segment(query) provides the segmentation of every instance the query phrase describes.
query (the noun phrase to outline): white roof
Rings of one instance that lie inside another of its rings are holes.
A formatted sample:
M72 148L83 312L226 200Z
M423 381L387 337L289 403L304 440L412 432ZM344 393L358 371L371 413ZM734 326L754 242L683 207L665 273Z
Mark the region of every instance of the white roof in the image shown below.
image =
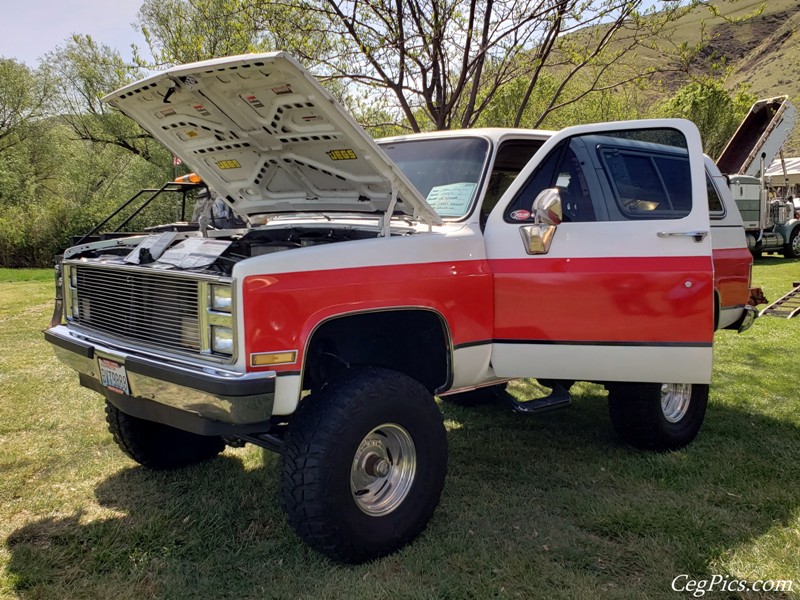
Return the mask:
M427 138L445 137L449 139L460 137L482 137L490 140L495 143L499 143L508 137L526 137L545 140L558 132L551 130L531 129L504 127L487 127L480 128L441 130L418 133L403 134L379 139L379 143L390 143Z
M800 157L790 157L784 159L787 175L800 175ZM783 170L780 158L774 160L766 170L765 174L766 176L781 177L783 176Z

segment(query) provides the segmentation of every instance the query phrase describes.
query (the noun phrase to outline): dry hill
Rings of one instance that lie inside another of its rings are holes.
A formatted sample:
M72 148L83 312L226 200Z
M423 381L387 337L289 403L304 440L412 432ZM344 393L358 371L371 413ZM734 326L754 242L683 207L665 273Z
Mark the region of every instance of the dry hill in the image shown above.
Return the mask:
M714 59L722 59L732 70L726 84L731 88L740 83L748 84L751 92L760 98L788 95L795 105L800 107L800 2L796 0L741 0L737 2L724 1L714 3L725 18L711 16L707 9L701 8L677 21L666 33L675 42L697 43L700 39L700 33L704 25L707 43L695 67L702 72ZM786 147L787 153L791 155L800 155L800 127L797 128ZM738 18L758 10L763 4L763 11L757 16L738 22ZM653 61L655 57L642 56L643 60Z

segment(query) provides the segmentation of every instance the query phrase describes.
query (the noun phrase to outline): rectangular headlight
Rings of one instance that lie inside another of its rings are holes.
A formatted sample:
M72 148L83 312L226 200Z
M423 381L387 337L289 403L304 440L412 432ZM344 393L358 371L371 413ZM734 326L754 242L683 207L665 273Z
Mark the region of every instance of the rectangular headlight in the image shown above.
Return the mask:
M210 306L211 310L230 314L232 311L232 291L230 285L210 285Z
M233 355L233 333L230 327L215 325L211 325L211 348L213 352L230 355Z
M65 316L69 318L80 318L77 294L77 270L69 265L63 265L61 274L62 284L62 288Z

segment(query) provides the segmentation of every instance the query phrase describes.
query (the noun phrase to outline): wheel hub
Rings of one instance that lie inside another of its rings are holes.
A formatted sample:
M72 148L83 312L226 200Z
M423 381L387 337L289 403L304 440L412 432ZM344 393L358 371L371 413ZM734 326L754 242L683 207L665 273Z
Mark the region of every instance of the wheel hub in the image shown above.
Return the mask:
M391 467L389 462L377 454L371 452L366 454L363 463L363 472L372 477L384 477L388 474Z
M368 433L357 448L352 462L350 480L353 498L360 510L371 516L383 516L395 510L403 501L410 491L416 472L416 452L414 442L407 430L398 424L387 423L377 427Z
M669 423L677 423L685 417L690 405L692 390L691 384L665 384L661 385L661 406L664 417Z

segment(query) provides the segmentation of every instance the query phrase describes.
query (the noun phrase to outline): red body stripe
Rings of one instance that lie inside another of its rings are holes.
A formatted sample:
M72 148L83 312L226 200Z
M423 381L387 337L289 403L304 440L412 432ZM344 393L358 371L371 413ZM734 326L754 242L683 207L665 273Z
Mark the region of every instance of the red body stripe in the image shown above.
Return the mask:
M543 259L521 259L491 262L495 275L495 339L597 342L710 343L713 335L712 283L710 257L649 257L645 258Z
M710 343L713 329L711 265L708 257L595 258L577 259L535 257L516 259L464 261L383 266L251 276L243 281L246 353L299 349L302 353L309 335L320 322L338 315L390 307L425 307L441 313L448 323L454 345L492 339L601 342ZM725 302L740 304L747 294L746 259L738 250L714 252L719 262L717 277ZM274 368L280 371L297 371L299 363Z
M447 321L454 345L491 338L493 309L492 280L486 261L460 261L441 263L428 263L279 274L247 277L243 284L244 295L245 343L247 353L292 349L304 350L306 339L316 325L332 316L387 307L425 307L441 313ZM281 370L297 370L299 364L275 368Z
M715 271L715 286L720 296L720 306L725 307L743 306L747 304L750 294L749 290L750 280L750 266L752 262L752 256L746 248L713 250L713 260Z

